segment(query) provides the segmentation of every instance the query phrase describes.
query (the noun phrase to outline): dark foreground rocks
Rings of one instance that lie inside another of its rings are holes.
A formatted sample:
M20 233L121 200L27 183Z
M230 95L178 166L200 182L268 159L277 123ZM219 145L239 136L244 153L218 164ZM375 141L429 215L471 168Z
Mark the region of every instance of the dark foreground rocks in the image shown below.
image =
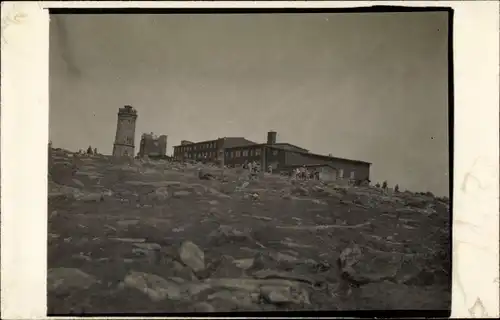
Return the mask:
M350 188L317 182L291 181L284 177L263 174L253 177L238 169L219 169L212 166L136 160L119 164L104 156L74 156L61 150L52 153L49 184L48 311L55 314L108 313L261 311L290 310L448 309L449 303L448 204L430 196L405 193L387 195L369 187Z

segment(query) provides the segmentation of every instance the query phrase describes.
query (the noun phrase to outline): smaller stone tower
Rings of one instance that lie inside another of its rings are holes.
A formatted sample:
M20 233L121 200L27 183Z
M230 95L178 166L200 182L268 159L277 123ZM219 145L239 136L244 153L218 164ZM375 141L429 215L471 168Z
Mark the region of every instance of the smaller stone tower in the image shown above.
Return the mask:
M137 111L131 106L127 105L122 108L119 108L116 134L115 141L113 149L113 157L129 157L133 158L134 156L135 147L134 143L136 122L137 116L138 118Z

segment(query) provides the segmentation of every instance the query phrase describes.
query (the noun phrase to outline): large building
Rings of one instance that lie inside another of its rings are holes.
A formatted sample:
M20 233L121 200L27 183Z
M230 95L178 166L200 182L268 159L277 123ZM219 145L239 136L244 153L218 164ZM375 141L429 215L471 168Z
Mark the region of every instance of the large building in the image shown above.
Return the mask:
M369 180L370 170L371 163L357 160L353 160L311 153L306 149L287 143L278 143L276 140L277 133L271 130L267 135L267 143L258 143L239 137L229 137L195 143L183 140L180 145L174 147L174 158L181 161L186 160L192 160L216 162L230 166L237 166L242 165L246 162L254 161L260 164L262 170L266 170L270 165L276 173L276 171L290 171L299 166L313 167L318 170L325 180L359 180L357 181Z
M131 106L127 105L122 108L119 108L118 116L117 127L113 149L113 156L118 157L134 157L135 143L134 145L136 123L137 117L137 111Z
M166 156L167 144L167 136L165 135L156 136L152 133L148 134L144 133L141 138L140 149L138 155L140 157L148 156L154 158L161 158Z

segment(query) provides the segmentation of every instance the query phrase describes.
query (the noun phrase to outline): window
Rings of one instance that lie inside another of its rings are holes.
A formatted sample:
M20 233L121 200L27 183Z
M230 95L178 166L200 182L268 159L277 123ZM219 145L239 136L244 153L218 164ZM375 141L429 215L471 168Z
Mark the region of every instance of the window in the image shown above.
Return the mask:
M243 150L242 153L243 157L247 157L248 155L248 150Z
M252 148L249 153L250 156L253 156L254 155L254 151Z
M235 152L235 157L240 157L241 156L241 152L242 151L238 150L236 151Z
M184 157L187 158L188 156L188 154L186 153L184 153Z
M350 174L350 179L355 179L355 171L351 171Z
M229 158L230 154L229 156L229 152L225 152L225 157Z
M255 156L260 156L261 152L261 150L260 149L256 149L255 152Z
M344 172L343 169L339 169L339 178L342 179L343 179Z

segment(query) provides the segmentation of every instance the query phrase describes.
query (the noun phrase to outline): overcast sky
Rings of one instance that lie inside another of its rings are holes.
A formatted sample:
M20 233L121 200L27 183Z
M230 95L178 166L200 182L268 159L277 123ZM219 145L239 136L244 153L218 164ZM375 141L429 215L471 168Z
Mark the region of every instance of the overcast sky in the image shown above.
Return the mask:
M376 13L204 15L60 15L51 17L50 42L50 136L54 146L76 150L91 145L103 153L111 153L115 133L118 108L129 103L139 111L135 144L137 153L141 133L146 132L168 135L168 154L182 139L198 141L227 136L242 136L257 142L264 142L268 130L278 131L278 141L295 144L314 152L372 162L372 181L388 180L390 186L398 183L404 189L448 195L448 181L447 12L435 13Z

